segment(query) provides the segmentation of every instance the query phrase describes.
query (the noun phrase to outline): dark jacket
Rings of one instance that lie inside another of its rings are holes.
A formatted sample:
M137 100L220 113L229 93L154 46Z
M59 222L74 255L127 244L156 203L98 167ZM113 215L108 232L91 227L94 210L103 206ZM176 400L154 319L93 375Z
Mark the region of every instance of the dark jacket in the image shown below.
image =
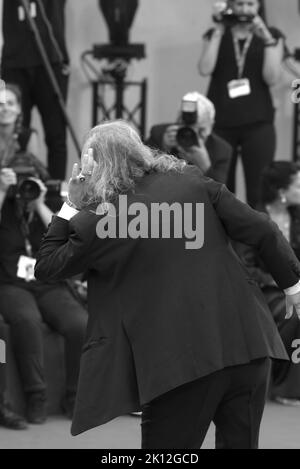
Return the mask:
M258 252L252 247L239 243L237 243L233 246L252 277L258 283L261 288L270 287L268 286L276 287L276 284L270 272L260 258ZM289 210L291 216L290 233L290 245L299 261L300 259L300 206L292 206ZM268 215L265 206L260 206L259 211Z
M232 154L232 147L223 139L214 133L212 133L206 141L205 145L211 161L211 166L204 175L222 183L226 183ZM146 142L147 145L153 148L163 151L163 136L168 126L173 124L160 124L152 127L150 131L150 135ZM176 150L171 152L177 156L179 156L178 151Z
M99 239L96 234L97 224L103 215L96 215L94 206L82 210L68 222L55 216L42 245L36 267L37 279L63 279L88 269L88 292L89 320L82 358L78 392L72 429L74 435L106 422L117 416L138 410L140 406L178 386L227 367L246 363L262 357L288 358L260 289L247 276L246 271L231 248L228 237L256 246L281 288L287 288L297 283L300 275L300 266L291 249L277 228L266 216L255 211L239 201L222 185L201 176L199 171L191 166L183 173L150 173L137 184L134 193L128 195L128 206L133 202L142 202L149 208L155 202L204 204L204 246L197 250L186 249L186 239L116 238Z
M42 59L37 46L36 41L27 21L20 19L20 12L24 10L19 0L3 0L3 19L2 23L3 35L2 68L25 68L38 66L43 64ZM36 4L36 12L35 23L48 57L51 63L68 62L68 55L65 40L65 10L66 0L40 0L40 2L28 2ZM51 39L50 29L52 33L55 41ZM41 4L43 10L41 10L39 3ZM49 29L47 22L49 22Z

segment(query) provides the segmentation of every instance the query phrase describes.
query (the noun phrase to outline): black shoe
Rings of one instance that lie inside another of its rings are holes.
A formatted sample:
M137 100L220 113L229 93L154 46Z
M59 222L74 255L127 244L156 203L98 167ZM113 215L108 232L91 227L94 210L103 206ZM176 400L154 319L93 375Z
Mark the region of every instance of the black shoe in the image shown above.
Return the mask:
M37 392L29 393L27 399L27 418L28 422L35 424L41 424L45 422L47 417L46 404L46 397L45 392Z
M27 428L27 425L24 419L13 411L10 408L7 404L1 404L0 407L0 425L9 429L22 430Z
M76 395L72 393L73 394L66 394L62 401L61 405L63 412L68 418L72 420L74 411L75 403L75 399Z

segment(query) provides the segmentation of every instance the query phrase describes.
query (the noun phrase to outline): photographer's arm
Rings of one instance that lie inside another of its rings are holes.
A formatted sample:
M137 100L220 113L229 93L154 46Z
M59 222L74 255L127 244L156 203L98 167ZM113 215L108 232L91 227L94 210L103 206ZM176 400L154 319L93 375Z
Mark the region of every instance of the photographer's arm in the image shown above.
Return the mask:
M39 184L41 192L39 197L28 204L28 209L31 211L35 211L38 215L42 221L46 229L51 222L51 221L54 214L45 203L45 196L47 192L47 188L46 187L42 181L38 179L35 179L36 183Z
M263 71L263 76L266 83L270 86L275 85L278 81L280 77L281 69L281 65L283 58L283 43L281 38L276 45L270 46L265 47L265 53Z
M38 136L37 132L35 130L31 133L27 146L27 151L31 153L35 156L38 156L40 153L40 149L39 145Z
M258 16L253 19L253 28L254 32L257 36L261 38L265 45L265 49L263 71L263 76L266 83L270 86L272 86L276 84L280 77L281 69L281 65L283 58L283 42L282 38L273 36L271 31L268 28L261 17Z
M8 190L11 185L15 185L16 183L16 175L14 171L12 169L8 168L3 168L0 173L0 222L1 220L1 212L6 196Z
M49 227L48 226L51 222L52 218L54 214L47 206L43 201L42 203L40 203L36 204L36 212L39 216L43 223L45 227Z
M202 53L200 59L198 63L198 70L201 76L208 76L212 74L216 66L220 45L224 31L223 25L218 25L214 27L211 36L204 39Z
M199 140L199 146L194 145L188 149L185 149L179 146L178 147L180 153L180 157L186 160L188 163L198 167L202 172L205 176L211 168L211 160L208 152L203 142Z

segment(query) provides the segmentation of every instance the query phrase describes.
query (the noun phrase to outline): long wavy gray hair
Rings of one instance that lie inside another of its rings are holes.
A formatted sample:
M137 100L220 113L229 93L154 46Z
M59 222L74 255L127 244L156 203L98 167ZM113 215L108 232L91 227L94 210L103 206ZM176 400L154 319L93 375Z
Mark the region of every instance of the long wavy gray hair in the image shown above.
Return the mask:
M136 182L144 176L148 171L164 172L173 171L182 172L187 163L171 155L159 153L144 145L135 129L125 121L119 120L107 122L99 125L90 130L86 136L83 147L82 154L86 154L89 148L93 148L93 153L94 159L97 164L87 185L85 194L82 203L83 206L95 202L99 203L112 201L119 194L134 190Z

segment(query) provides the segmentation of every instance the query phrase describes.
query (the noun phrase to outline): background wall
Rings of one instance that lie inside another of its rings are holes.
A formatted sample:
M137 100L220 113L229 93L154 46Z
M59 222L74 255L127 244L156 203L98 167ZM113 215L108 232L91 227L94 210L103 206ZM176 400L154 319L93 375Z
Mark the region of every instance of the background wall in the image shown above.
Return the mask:
M140 61L134 61L129 68L128 79L140 80L146 77L148 81L148 98L147 129L155 123L173 120L176 116L181 96L188 91L198 90L205 93L207 88L207 79L201 78L197 72L197 63L201 49L201 39L203 32L211 25L211 10L215 0L140 0L137 12L131 32L131 42L142 42L146 44L147 59ZM82 52L91 48L92 44L108 42L107 29L99 9L97 0L68 0L66 13L67 31L67 41L72 63L71 78L68 107L79 141L91 125L91 89L81 69L80 56ZM278 135L278 145L277 158L291 158L292 124L291 82L295 78L283 71L281 82L274 90L274 99L278 109L276 122ZM300 16L298 9L298 0L266 0L268 23L281 29L287 36L289 46L293 49L300 46L300 36L299 32ZM72 142L69 140L69 173L72 164L77 159ZM45 160L45 148L41 149L41 157ZM243 177L239 171L239 181ZM39 118L35 116L35 124Z

